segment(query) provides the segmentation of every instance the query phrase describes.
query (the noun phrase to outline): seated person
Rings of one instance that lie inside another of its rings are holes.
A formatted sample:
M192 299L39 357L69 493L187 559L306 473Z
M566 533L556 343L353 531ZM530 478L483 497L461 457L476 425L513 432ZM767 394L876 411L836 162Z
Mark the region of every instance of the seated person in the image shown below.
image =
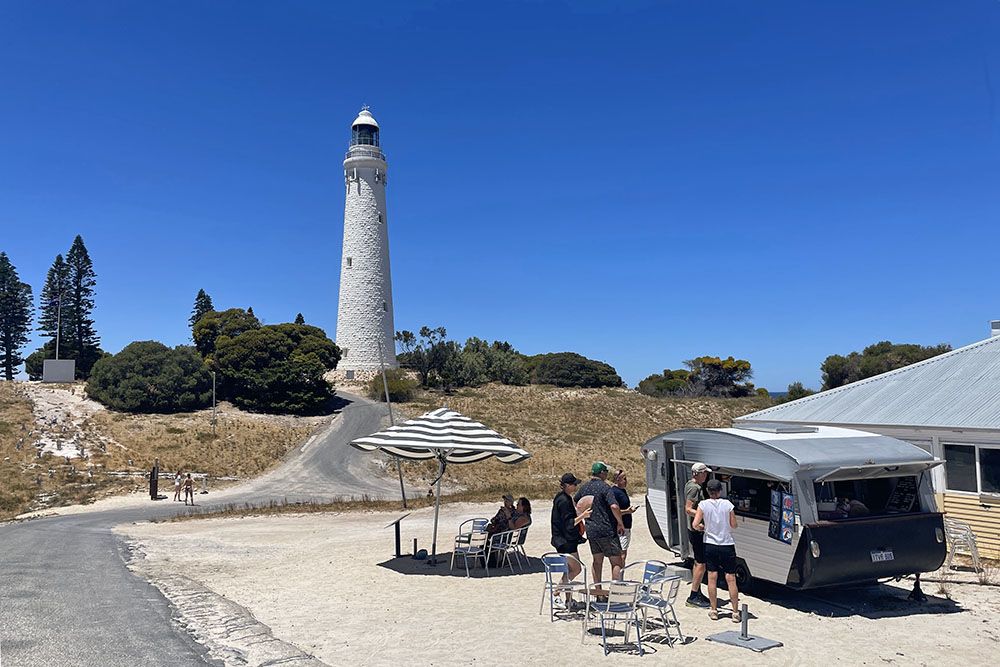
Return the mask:
M839 508L842 512L846 513L849 518L869 516L871 513L865 504L858 500L845 497L842 502Z
M511 530L511 521L514 511L514 501L512 495L508 494L503 494L503 504L496 514L487 525L487 532L490 536Z
M514 530L526 527L531 524L531 507L530 502L525 496L518 499L509 523L509 529Z

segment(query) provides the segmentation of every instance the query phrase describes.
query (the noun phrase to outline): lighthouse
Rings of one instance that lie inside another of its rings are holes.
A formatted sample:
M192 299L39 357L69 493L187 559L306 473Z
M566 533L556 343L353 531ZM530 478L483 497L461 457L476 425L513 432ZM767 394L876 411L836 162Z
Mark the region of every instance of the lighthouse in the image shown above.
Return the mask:
M366 106L352 123L350 144L343 164L346 191L344 217L343 251L341 264L336 342L343 352L338 367L338 375L348 380L369 378L379 370L382 362L392 369L398 366L395 356L393 311L386 202L387 170L386 158L380 147L379 125Z

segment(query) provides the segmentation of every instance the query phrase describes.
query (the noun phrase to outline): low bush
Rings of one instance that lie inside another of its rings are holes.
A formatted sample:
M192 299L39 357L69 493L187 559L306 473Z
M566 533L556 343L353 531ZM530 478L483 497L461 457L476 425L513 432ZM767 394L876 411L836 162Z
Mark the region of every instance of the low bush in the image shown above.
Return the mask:
M413 397L418 386L417 382L409 377L406 371L401 369L386 369L385 385L381 374L374 377L367 385L367 395L374 400L385 401L385 387L387 383L390 400L398 403L410 401Z
M179 346L172 349L157 341L139 341L130 344L117 354L100 359L94 365L87 386L88 396L108 407L122 412L143 413L168 413L193 410L211 405L211 376L202 359L193 347Z
M587 358L579 354L570 352L561 352L536 355L527 359L531 374L531 383L536 384L547 384L562 387L579 387L586 388L609 387L621 387L624 383L613 367L605 363Z

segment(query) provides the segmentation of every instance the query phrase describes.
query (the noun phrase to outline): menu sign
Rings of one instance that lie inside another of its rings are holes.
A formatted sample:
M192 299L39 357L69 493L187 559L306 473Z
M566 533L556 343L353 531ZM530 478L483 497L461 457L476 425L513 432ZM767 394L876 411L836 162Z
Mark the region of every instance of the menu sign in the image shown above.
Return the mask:
M794 500L792 495L776 489L771 489L770 510L768 533L769 537L791 545L794 529Z
M899 478L886 504L886 509L887 513L906 513L911 511L917 497L918 489L917 478L914 476L905 476Z

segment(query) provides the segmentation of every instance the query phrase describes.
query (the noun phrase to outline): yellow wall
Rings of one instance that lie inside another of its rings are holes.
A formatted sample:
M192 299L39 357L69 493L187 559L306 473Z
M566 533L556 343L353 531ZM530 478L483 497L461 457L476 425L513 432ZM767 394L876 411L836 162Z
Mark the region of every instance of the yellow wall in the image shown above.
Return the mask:
M963 521L969 524L976 536L977 547L981 556L988 558L1000 558L1000 506L992 505L984 508L977 496L949 493L945 493L943 509L947 516Z

